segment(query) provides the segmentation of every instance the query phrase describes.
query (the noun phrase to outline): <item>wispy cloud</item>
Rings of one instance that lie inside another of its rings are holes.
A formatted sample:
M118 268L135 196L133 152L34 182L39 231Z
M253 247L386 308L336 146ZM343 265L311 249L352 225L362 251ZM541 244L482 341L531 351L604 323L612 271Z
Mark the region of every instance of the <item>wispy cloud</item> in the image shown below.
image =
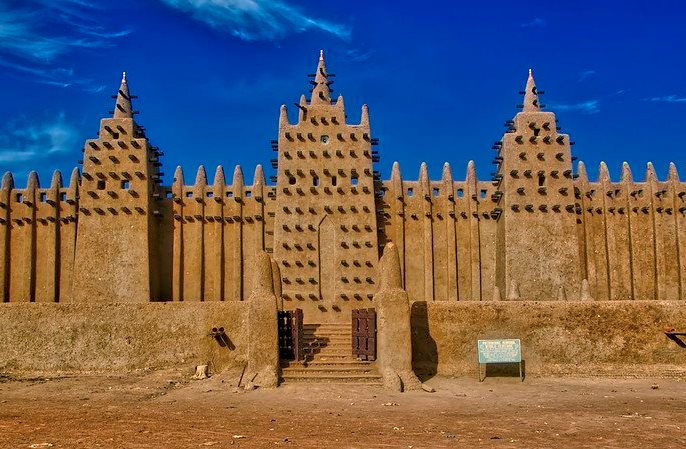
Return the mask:
M98 6L85 0L30 0L14 6L9 6L5 3L0 3L0 65L13 71L30 76L38 82L64 87L79 86L87 89L92 88L90 80L77 78L72 69L63 67L58 61L61 57L80 50L112 47L115 39L129 34L130 30L110 31L97 24L97 16L104 13Z
M42 159L75 150L78 146L79 140L78 130L66 120L64 113L60 113L37 123L30 123L24 118L17 119L6 123L0 130L0 164L15 165L30 161L34 164Z
M346 59L353 62L364 62L369 60L374 55L374 51L370 49L365 50L361 49L353 48L345 51L344 54Z
M534 18L528 22L523 23L522 22L521 27L526 28L542 28L547 26L547 22L544 18L536 17Z
M227 32L240 39L247 41L270 40L278 40L290 34L299 33L310 30L318 30L330 34L347 41L351 36L351 30L349 26L310 16L297 7L290 5L285 0L159 0L164 3L219 31Z
M686 103L686 97L681 97L674 95L669 95L665 96L662 96L646 98L645 101L655 102L678 103Z
M571 104L555 103L549 103L548 107L553 110L566 111L576 111L581 112L587 114L596 114L601 110L599 109L600 101L598 100L589 100L583 102Z
M596 72L595 70L584 70L579 73L579 76L578 81L580 82L584 81L597 73Z

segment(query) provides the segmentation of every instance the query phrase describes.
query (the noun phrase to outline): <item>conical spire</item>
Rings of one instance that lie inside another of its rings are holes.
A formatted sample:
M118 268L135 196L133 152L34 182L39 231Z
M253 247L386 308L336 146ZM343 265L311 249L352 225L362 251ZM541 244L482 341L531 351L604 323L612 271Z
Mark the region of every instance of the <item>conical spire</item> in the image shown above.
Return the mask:
M180 201L183 196L184 178L183 170L180 165L175 168L174 177L172 185L173 194L176 200Z
M77 187L80 181L80 172L78 167L74 167L72 170L70 177L70 181L69 186L72 187Z
M397 200L402 200L404 195L402 177L400 169L399 162L395 161L392 166L391 177L391 190Z
M222 165L218 165L215 172L213 184L213 193L217 201L220 201L221 198L223 198L225 189L225 176L224 171Z
M648 182L658 182L657 176L653 165L651 161L647 163L645 181Z
M14 181L13 176L11 172L7 171L3 176L2 181L2 189L5 190L10 190L14 188Z
M51 182L50 188L53 190L59 189L63 186L61 173L59 170L55 170L52 177Z
M193 192L194 192L194 196L196 200L203 199L205 194L205 189L207 185L207 178L205 169L203 165L200 165L197 171L195 181Z
M607 165L604 161L601 161L599 168L599 181L603 183L607 183L611 182L611 179Z
M445 181L452 183L453 179L449 162L445 162L443 167L442 174L442 180Z
M314 80L314 82L310 104L331 104L331 92L329 86L330 82L328 79L328 74L325 63L323 50L321 50Z
M36 171L31 171L28 176L26 190L29 191L31 190L34 191L38 188L40 188L40 184L38 175Z
M577 166L577 170L578 180L581 183L587 183L588 181L588 177L586 169L585 164L583 161L579 161Z
M529 73L525 89L523 107L523 112L533 112L540 111L540 105L538 97L538 93L532 73L532 69L529 69Z
M126 72L123 72L121 84L116 97L116 101L113 118L132 118L133 114L130 94L128 85L126 77Z
M279 128L285 127L286 126L290 124L288 118L287 109L286 105L281 105L280 109L279 122Z
M631 170L629 164L625 160L622 165L621 181L625 183L633 183L633 178Z
M360 126L365 127L369 127L370 125L369 116L369 112L367 104L363 104L361 112L361 115Z
M473 160L470 160L468 163L466 177L466 183L469 185L475 185L476 183L476 175L475 164Z
M264 187L266 182L262 165L258 164L255 169L253 179L253 193L256 200L261 202L264 197Z
M242 169L240 165L236 165L233 173L232 184L233 194L234 200L238 201L238 200L243 198L244 187L245 185L244 181L244 177Z
M679 183L680 182L678 172L676 166L673 162L670 162L669 167L668 176L668 180L669 180L675 183Z

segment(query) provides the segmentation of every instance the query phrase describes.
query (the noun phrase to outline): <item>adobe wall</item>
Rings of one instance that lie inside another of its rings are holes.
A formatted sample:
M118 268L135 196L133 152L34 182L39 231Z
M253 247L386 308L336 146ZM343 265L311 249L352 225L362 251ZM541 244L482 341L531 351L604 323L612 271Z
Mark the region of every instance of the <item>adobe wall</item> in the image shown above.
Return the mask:
M609 301L597 302L561 301L471 302L414 302L412 310L413 366L420 376L432 373L448 376L476 376L476 343L477 339L521 338L526 375L616 375L620 376L643 375L668 375L672 373L686 374L686 351L664 335L664 327L678 327L686 321L686 312L681 301Z
M209 363L212 370L244 365L247 354L247 302L232 302L220 303L153 303L31 304L4 304L0 309L0 372L95 372L114 373L146 368L186 367L190 369L196 365ZM213 327L224 327L230 343L222 347L209 333Z

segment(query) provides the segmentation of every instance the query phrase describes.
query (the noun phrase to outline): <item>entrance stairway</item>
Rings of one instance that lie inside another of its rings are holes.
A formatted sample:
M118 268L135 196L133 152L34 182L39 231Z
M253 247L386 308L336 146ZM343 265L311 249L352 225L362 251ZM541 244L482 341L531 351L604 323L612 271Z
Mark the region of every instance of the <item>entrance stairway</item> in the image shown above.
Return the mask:
M337 383L372 385L381 385L381 377L377 371L375 362L356 360L352 355L352 345L351 324L303 324L303 346L305 357L305 361L284 361L281 365L282 370L281 377L282 382Z

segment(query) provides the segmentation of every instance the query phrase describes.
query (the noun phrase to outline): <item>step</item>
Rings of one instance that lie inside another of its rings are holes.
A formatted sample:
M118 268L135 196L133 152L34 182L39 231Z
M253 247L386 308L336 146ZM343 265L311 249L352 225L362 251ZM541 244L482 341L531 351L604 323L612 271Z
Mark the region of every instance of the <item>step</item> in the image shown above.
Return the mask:
M282 374L281 380L287 382L313 382L336 383L357 383L381 385L382 381L381 376L377 374L333 374L324 373L320 374L297 374L299 375Z
M347 355L352 356L352 348L322 347L307 351L309 350L304 351L308 354L311 354L315 356L320 355Z
M314 360L308 360L307 365L308 366L316 367L321 366L368 366L374 369L375 365L374 362L357 360L352 358L347 359L324 360L315 358ZM298 362L294 361L285 361L281 362L281 368L298 367L303 366L303 362L301 361Z
M321 334L311 335L306 334L302 336L303 340L308 341L320 340L343 341L352 341L352 335L344 335L340 334L334 335L323 335Z
M303 329L303 334L310 335L347 335L345 334L351 335L353 330L349 329Z
M376 369L369 366L326 366L319 365L317 366L307 366L282 368L282 374L286 375L305 374L309 375L338 374L362 374L377 375Z

